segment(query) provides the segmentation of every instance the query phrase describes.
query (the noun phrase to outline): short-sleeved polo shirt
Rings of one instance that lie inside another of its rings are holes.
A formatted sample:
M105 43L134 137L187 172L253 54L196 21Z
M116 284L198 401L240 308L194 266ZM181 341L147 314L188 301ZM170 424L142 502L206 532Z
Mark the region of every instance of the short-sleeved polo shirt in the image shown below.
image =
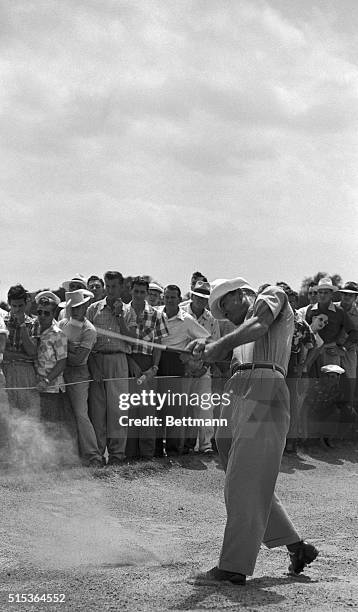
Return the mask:
M94 326L85 318L83 322L72 319L63 319L57 323L67 337L69 347L79 347L91 350L95 344L97 334ZM80 365L84 365L87 361L85 358Z
M294 313L288 302L287 296L283 290L277 286L268 286L264 291L257 296L253 308L247 313L246 320L256 316L259 305L263 301L269 308L274 318L266 334L262 336L253 342L234 348L232 364L239 363L269 363L277 365L286 372L291 352L291 347L294 328Z
M165 344L173 348L184 349L191 340L202 338L207 338L210 336L209 332L196 321L190 314L179 308L178 313L172 317L168 318L163 306L159 309L163 313L168 332Z

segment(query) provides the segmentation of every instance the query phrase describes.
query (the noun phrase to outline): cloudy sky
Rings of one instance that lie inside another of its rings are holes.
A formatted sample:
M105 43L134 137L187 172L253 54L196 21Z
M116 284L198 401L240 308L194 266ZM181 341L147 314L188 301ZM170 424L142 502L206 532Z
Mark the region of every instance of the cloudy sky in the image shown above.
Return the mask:
M102 274L106 269L119 269L124 275L146 273L163 283L176 282L186 291L192 270L201 269L210 279L243 275L254 284L285 280L298 289L303 278L320 270L341 274L343 280L358 279L358 129L358 40L356 34L358 3L354 0L139 0L0 0L0 56L1 254L0 293L3 298L9 285L20 281L30 290L49 285L54 288L77 272Z

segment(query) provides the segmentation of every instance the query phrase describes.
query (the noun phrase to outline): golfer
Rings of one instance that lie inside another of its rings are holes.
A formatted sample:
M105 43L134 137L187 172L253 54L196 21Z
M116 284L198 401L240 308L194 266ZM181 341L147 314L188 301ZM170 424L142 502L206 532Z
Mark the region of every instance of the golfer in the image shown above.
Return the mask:
M213 290L209 299L209 306L214 317L218 319L228 319L236 325L237 329L215 342L205 345L202 340L196 340L189 344L195 358L210 362L219 361L233 349L232 375L224 391L231 394L231 404L222 407L221 417L228 420L228 428L218 428L216 436L218 451L226 473L225 486L225 498L227 517L223 543L218 565L204 575L206 582L228 581L237 585L245 585L247 575L253 574L258 553L262 542L269 548L286 545L290 555L289 574L297 575L318 556L318 551L313 545L303 542L274 491L289 426L289 393L284 379L287 371L293 332L293 313L284 291L278 286L268 286L258 295L244 278L218 279L212 283Z

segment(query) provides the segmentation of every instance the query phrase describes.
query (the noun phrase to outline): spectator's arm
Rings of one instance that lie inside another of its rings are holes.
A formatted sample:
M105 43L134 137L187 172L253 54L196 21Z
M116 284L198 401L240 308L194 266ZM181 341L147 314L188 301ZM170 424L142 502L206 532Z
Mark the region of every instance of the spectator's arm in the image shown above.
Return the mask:
M0 333L0 353L3 353L5 351L6 341L6 337L7 337L5 333Z
M78 366L87 361L91 349L85 347L80 346L76 348L68 351L67 364L71 366Z
M67 359L65 358L60 360L59 360L52 369L48 372L46 377L47 377L50 382L50 383L55 379L64 371L66 364Z
M29 335L28 330L25 324L22 324L21 329L21 340L24 350L26 354L32 357L35 357L37 352L37 345L36 341L32 339Z
M355 329L352 321L348 314L345 311L344 316L343 325L344 329L348 335L343 345L347 350L358 343L358 330Z

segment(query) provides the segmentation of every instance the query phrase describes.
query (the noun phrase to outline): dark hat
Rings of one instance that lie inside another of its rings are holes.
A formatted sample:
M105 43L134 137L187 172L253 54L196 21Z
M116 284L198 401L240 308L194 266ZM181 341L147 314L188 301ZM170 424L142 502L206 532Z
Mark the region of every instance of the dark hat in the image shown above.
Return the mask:
M60 299L57 295L50 291L42 291L35 296L35 300L36 304L45 305L49 304L49 303L58 305L60 303Z
M209 298L211 291L210 283L203 281L198 280L196 283L193 290L191 290L191 295L196 295L196 296L204 298L209 299Z
M347 281L342 289L339 289L340 292L354 294L358 294L358 284L352 281Z

